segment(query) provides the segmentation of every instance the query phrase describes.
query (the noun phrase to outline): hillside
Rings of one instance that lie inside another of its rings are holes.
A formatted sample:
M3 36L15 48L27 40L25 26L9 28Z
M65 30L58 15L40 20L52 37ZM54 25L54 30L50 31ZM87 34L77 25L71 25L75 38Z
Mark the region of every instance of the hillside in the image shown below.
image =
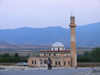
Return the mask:
M1 30L0 28L0 40L1 40L8 43L13 44L18 44L33 45L52 45L53 43L58 41L63 43L66 46L70 46L70 29L63 28L58 26L59 27L55 27L39 28L30 28L26 27L15 29L9 29ZM95 23L82 26L77 26L76 29L76 46L100 46L100 28L99 30L100 26L100 21L99 23Z

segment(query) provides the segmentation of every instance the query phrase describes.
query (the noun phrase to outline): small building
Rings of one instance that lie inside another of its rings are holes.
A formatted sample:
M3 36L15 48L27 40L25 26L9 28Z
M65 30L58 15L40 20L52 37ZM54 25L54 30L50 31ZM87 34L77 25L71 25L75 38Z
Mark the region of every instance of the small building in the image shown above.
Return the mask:
M50 58L52 61L52 66L56 66L65 67L71 67L71 54L70 50L65 50L65 48L63 44L59 42L55 42L52 46L51 50L43 51L41 51L37 54L39 54L39 56L29 57L28 60L28 64L32 66L47 66L47 61L49 57L50 57Z

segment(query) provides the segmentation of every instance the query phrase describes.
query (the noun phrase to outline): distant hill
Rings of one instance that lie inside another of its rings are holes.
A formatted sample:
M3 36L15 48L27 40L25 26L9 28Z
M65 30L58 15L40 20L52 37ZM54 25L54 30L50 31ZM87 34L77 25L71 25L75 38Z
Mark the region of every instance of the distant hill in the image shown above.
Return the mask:
M82 26L80 26L76 27L76 45L79 45L83 46L81 45L88 46L100 46L100 21L99 23L95 23Z
M53 43L58 41L63 43L66 46L70 46L70 29L63 28L58 26L59 27L55 27L39 28L30 28L26 27L15 29L9 29L1 30L0 28L0 41L1 39L3 44L5 41L7 45L9 43L12 44L18 44L33 45L52 45ZM77 26L76 29L76 45L79 46L100 46L100 21L99 23L95 23L82 26ZM0 44L1 46L1 41Z
M6 45L6 46L11 44L3 40L0 40L0 46L2 46Z

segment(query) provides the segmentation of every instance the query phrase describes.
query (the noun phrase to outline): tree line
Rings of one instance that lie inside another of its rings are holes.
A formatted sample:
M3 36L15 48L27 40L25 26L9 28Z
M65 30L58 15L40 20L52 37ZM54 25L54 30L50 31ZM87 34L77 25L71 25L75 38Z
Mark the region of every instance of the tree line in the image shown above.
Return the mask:
M100 62L100 47L95 47L97 48L93 48L92 51L85 51L82 57L78 57L77 60L79 62Z
M92 51L85 51L83 55L84 56L78 56L77 59L78 62L100 62L100 47L95 47L97 48L93 48ZM18 53L15 53L13 56L8 53L3 53L5 54L0 55L0 63L4 63L11 62L9 63L20 62L27 62L27 58L30 56L19 56Z
M0 63L8 63L21 62L27 62L26 58L28 58L28 56L19 56L18 52L17 54L16 52L13 56L8 53L3 53L5 54L0 55Z

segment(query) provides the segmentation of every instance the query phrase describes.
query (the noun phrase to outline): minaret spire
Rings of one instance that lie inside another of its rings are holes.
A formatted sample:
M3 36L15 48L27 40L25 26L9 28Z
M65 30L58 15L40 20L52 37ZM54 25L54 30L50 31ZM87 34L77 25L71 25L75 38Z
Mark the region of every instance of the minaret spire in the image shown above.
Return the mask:
M72 7L71 17L75 17L73 10L73 9Z

